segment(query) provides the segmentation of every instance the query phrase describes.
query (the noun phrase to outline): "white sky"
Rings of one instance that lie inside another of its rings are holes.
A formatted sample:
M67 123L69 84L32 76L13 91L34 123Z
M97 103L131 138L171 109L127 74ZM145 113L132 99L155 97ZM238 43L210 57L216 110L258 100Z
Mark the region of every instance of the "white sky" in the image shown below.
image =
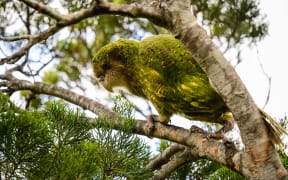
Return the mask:
M288 24L286 20L288 16L288 0L276 0L272 1L266 0L261 0L260 6L263 13L267 14L267 19L269 23L269 35L258 44L259 55L257 55L256 48L251 50L245 50L245 54L243 54L244 62L237 67L237 70L244 83L250 92L256 103L261 107L264 105L267 96L268 86L268 80L263 74L259 64L259 60L261 61L267 74L272 77L271 93L270 98L265 110L274 117L280 118L287 114L288 110L287 104L288 102L288 60L287 56L288 48L287 44L288 40L287 34Z

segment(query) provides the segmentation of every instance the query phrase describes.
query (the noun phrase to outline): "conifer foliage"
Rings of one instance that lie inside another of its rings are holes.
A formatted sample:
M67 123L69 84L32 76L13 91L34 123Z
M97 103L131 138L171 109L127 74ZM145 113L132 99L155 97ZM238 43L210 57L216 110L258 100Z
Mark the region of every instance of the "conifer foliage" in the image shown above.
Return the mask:
M118 132L114 132L109 126L102 128L96 128L86 123L84 114L78 109L75 110L60 102L50 102L46 104L44 109L38 112L22 110L9 101L8 97L1 94L0 97L0 145L0 172L1 178L8 179L18 178L39 179L103 179L124 178L133 179L140 176L144 179L148 178L152 174L144 167L149 159L149 150L145 144L139 138L130 133ZM130 113L130 109L124 111ZM129 113L124 116L131 116ZM130 123L134 120L130 118ZM125 110L117 109L123 111Z

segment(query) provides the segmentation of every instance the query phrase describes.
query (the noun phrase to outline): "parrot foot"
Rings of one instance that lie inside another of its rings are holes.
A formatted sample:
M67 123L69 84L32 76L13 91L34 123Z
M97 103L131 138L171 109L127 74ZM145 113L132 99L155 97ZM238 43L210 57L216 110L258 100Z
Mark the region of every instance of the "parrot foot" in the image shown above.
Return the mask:
M192 132L196 133L200 133L204 134L207 138L210 138L220 140L220 139L226 142L226 141L228 142L229 141L225 135L225 133L233 129L234 127L234 119L231 119L229 120L225 123L221 129L214 133L207 132L204 130L198 127L193 125L190 129L191 134Z
M226 141L228 139L223 135L225 134L218 131L215 133L211 133L204 130L194 125L192 127L191 125L190 132L191 133L198 133L203 134L206 138L211 139L215 139L219 140L222 139Z
M209 132L207 132L201 128L197 126L193 125L192 125L190 129L190 133L197 133L206 134Z
M155 121L159 121L159 116L155 115L149 115L147 119L146 126L145 124L145 129L147 133L149 138L151 138L151 136L155 128Z
M215 133L219 134L224 134L229 131L231 131L234 127L234 119L230 119L232 120L227 121L223 126L223 127Z
M227 121L223 126L221 129L214 133L211 133L210 135L211 137L209 138L219 139L223 139L224 142L228 142L229 141L227 137L226 138L225 133L231 131L234 127L234 119L230 119L232 120Z

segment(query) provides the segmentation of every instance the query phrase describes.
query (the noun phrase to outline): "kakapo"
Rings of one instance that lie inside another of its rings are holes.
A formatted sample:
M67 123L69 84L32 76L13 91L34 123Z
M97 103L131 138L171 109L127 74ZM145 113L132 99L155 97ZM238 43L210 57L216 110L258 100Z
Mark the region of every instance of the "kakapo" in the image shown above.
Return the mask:
M139 42L134 40L120 39L101 48L97 53L93 59L93 66L94 74L108 91L113 91L113 87L122 86L126 88L134 95L148 99L155 107L159 114L159 119L161 123L167 123L173 114L179 114L191 120L195 120L221 124L224 127L218 131L219 134L224 133L232 129L234 124L233 116L221 98L211 86L208 77L194 59L191 54L180 41L169 35L159 35L148 37ZM263 119L267 118L269 123L266 123L273 135L272 140L274 144L283 145L279 135L287 132L268 115L263 110L259 109L263 116Z

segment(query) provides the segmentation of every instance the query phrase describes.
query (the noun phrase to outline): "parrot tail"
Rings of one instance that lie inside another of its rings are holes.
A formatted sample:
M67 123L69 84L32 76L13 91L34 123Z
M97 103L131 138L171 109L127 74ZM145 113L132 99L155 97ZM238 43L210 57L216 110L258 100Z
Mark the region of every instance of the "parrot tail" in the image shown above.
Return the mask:
M287 131L278 123L268 114L264 111L262 109L258 108L262 116L264 117L266 126L268 127L269 133L271 135L271 139L273 144L280 148L280 150L284 150L285 149L285 145L282 140L281 137L282 134L284 134L288 135Z

